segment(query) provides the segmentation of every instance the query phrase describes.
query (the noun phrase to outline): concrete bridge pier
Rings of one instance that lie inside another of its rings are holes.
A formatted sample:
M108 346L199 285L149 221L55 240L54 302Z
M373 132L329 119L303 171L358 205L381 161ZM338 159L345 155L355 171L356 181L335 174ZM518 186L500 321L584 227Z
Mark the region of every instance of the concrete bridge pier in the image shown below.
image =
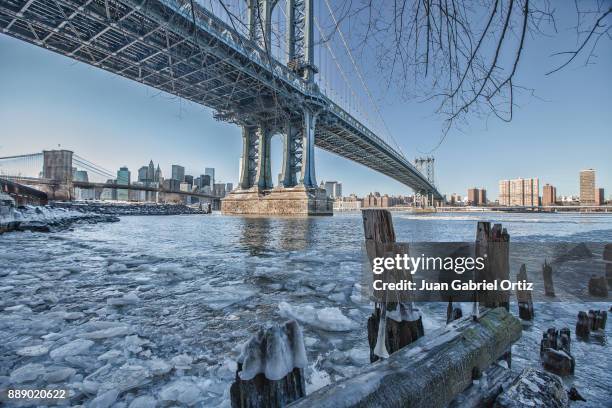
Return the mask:
M317 186L315 173L314 146L316 115L309 110L305 110L300 121L288 120L285 125L277 129L267 125L243 126L242 132L243 144L239 187L222 200L221 209L224 214L239 215L333 215L333 201L326 196L325 191ZM272 136L279 133L283 136L283 162L279 185L274 188L271 173L270 141Z

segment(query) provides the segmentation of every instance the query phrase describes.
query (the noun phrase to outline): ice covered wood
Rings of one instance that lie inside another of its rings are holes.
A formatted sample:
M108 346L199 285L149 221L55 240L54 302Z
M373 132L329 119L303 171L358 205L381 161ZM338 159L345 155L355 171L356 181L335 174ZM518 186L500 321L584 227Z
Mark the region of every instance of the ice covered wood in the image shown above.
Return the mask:
M521 322L502 308L485 311L477 323L470 318L463 318L425 336L391 355L388 359L382 360L361 369L354 376L318 390L312 394L290 405L294 408L311 408L371 407L384 408L388 407L427 408L447 406L454 397L472 384L472 374L475 368L479 371L483 371L500 357L521 335Z
M292 320L281 326L276 325L261 330L248 340L238 360L238 366L235 380L230 389L231 404L233 408L244 408L283 407L305 395L305 382L303 369L307 366L307 360L302 331L296 321Z
M569 407L569 400L560 378L555 375L531 368L526 368L521 374L507 390L497 397L494 408L521 408L529 406L547 408L562 408Z
M387 301L383 306L382 302L376 302L374 310L367 323L368 335L368 341L370 348L370 361L374 362L380 357L386 358L390 354L415 341L424 334L422 319L419 312L408 302L404 303ZM362 211L366 249L370 261L375 257L394 256L398 253L408 253L408 245L396 245L396 239L390 211L385 210L370 209Z

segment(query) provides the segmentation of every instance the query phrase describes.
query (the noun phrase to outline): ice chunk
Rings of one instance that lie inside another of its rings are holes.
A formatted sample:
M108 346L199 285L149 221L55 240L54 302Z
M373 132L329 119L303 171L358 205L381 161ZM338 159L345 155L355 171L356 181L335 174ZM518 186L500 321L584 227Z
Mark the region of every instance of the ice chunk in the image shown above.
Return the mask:
M155 375L163 375L169 373L172 368L172 366L163 360L158 358L153 358L147 362L147 364L150 369L152 374Z
M49 371L44 377L44 383L56 383L63 382L69 378L77 372L74 368L66 367L52 367Z
M239 374L240 378L244 380L250 380L258 374L264 372L264 350L262 350L262 345L264 337L264 333L261 329L258 333L250 338L245 345L239 360L242 364L242 369Z
M81 338L90 339L104 339L112 337L123 336L127 335L132 331L129 326L116 326L109 328L95 331L86 333L79 334L77 337Z
M119 394L117 390L112 389L101 393L96 396L88 405L89 408L107 408L111 406L116 400Z
M108 298L106 303L110 306L119 306L132 305L137 303L141 300L140 299L136 293L132 292L131 292L119 298Z
M78 339L57 348L51 351L50 355L52 359L57 360L62 359L68 356L72 356L81 354L87 351L94 343L93 341L84 339Z
M300 322L305 323L326 331L349 331L357 328L358 324L352 320L343 315L340 309L336 307L330 307L317 310L312 305L299 306L293 307L284 301L279 304L280 316L297 320Z
M280 380L291 371L293 370L293 360L288 337L280 327L276 326L266 331L266 343L265 366L264 371L265 377L271 380Z
M106 360L110 362L115 360L122 355L122 351L112 349L104 353L98 357L98 360Z
M193 382L181 379L169 384L162 388L159 394L160 399L165 402L176 402L191 406L195 404L200 399L201 391Z
M156 399L150 396L141 396L136 398L130 403L129 408L147 408L154 407L158 404L157 403Z
M290 341L291 351L293 358L293 363L294 367L301 368L305 368L307 365L307 358L302 329L295 320L291 320L285 324L285 330Z
M171 360L173 364L176 369L180 369L187 370L191 368L191 365L193 361L193 358L185 354L181 354L183 355L178 355L172 358Z
M36 345L34 346L30 346L24 347L18 350L17 351L16 353L21 356L26 356L33 357L40 356L44 355L48 353L49 349L47 346L41 345Z
M45 373L45 368L42 364L30 363L32 364L27 364L17 369L12 371L10 375L10 383L17 384L29 382L36 380L37 378Z

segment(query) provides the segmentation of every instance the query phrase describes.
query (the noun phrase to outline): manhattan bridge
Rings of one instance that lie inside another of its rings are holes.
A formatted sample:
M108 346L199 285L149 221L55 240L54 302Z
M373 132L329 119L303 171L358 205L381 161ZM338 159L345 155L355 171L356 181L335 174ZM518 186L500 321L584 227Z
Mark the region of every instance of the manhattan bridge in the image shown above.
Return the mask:
M238 190L264 190L273 188L271 169L271 138L279 134L283 140L282 166L277 188L317 188L314 159L315 146L359 163L397 180L431 202L443 199L432 181L407 159L395 142L382 136L385 132L375 130L361 105L337 56L339 52L331 46L319 24L324 9L328 20L335 23L353 66L355 62L328 0L315 3L322 8L315 13L314 0L1 0L0 5L0 27L3 33L210 108L216 119L234 123L242 128L243 147ZM357 67L355 67L370 100L374 102Z

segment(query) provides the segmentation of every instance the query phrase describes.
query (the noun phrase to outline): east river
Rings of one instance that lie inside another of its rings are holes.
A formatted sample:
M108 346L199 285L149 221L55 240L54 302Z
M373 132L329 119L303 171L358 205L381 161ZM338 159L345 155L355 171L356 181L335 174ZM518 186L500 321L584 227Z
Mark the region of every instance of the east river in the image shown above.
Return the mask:
M71 230L52 233L8 233L0 236L0 388L69 388L73 396L69 405L86 404L98 396L114 401L116 407L185 405L202 406L229 406L228 389L235 376L235 361L241 345L259 326L296 317L304 329L308 355L307 386L308 392L350 375L369 362L365 325L373 306L362 297L359 286L362 263L363 226L359 214L343 214L322 218L237 218L215 214L179 216L129 216L116 223L76 226ZM477 220L502 222L514 242L612 242L612 217L606 215L469 213L417 215L393 213L398 241L474 241ZM575 339L574 330L578 310L609 309L610 302L583 304L558 302L535 304L535 323L524 328L522 339L513 347L512 369L518 371L527 366L539 366L539 341L547 327L569 327L572 332L572 353L576 360L576 375L565 379L566 385L574 385L589 402L578 405L593 407L612 406L612 348L608 339L612 334L610 318L604 336L586 342ZM446 304L421 304L426 334L445 323ZM517 315L515 303L510 310Z

